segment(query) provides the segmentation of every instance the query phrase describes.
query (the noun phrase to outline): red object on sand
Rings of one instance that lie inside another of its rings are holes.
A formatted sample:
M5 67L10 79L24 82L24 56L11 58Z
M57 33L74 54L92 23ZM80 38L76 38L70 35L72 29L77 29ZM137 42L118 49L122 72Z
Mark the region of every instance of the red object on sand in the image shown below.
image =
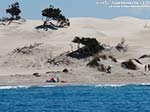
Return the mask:
M53 76L50 80L50 82L55 82L55 80Z

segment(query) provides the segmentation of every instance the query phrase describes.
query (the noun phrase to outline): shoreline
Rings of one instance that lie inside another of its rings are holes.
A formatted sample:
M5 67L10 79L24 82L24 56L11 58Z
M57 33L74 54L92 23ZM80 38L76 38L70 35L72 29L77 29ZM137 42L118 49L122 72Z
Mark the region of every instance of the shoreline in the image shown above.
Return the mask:
M85 86L98 87L116 87L131 86L150 86L150 83L134 83L130 84L132 83L120 84L115 83L117 84L97 84L99 83L91 84L85 84L71 83L61 84L60 83L58 84L59 83L55 84L50 83L52 84L41 84L31 85L33 84L27 85L29 84L25 85L0 85L0 90L3 89L12 89L25 88L40 87L44 88L47 87L62 87L69 86L73 87L78 86L87 87Z

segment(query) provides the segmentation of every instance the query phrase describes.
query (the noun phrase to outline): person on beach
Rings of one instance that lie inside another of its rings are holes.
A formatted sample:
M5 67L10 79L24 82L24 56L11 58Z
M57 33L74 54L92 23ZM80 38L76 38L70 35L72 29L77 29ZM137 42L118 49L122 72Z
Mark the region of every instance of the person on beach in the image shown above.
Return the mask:
M148 64L148 71L150 71L150 64Z
M147 70L147 65L144 66L145 70L146 72Z
M106 72L106 68L104 64L101 64L101 70L102 72Z
M150 71L150 64L146 64L144 67L145 71Z
M56 82L56 81L53 76L51 79L50 77L50 82Z
M111 67L112 66L108 65L106 73L111 73Z
M59 83L59 75L56 71L54 75L56 79L56 82Z

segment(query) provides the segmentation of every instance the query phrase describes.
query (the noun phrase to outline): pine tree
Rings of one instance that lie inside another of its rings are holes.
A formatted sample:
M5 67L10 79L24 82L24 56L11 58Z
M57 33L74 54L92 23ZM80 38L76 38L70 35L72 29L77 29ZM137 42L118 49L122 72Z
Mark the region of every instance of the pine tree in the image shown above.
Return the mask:
M8 9L6 9L6 13L9 13L11 16L12 21L13 20L17 20L21 18L19 15L20 15L21 11L19 5L19 3L17 2L15 3L11 5L10 5Z
M44 25L48 23L46 22L53 20L57 22L57 25L54 26L61 27L70 26L70 24L69 19L68 19L63 15L61 13L62 11L58 8L53 7L55 6L50 5L50 7L43 10L42 11L42 16L47 18L46 19L44 22Z

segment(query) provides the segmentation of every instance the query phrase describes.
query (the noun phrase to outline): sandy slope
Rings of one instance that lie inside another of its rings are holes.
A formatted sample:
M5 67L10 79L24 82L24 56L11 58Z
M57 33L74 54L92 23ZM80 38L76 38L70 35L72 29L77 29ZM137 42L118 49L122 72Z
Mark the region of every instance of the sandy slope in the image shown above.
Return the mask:
M52 66L48 67L45 64L46 59L51 56L56 56L62 53L70 50L70 42L74 47L75 51L78 45L71 43L75 36L94 37L101 42L107 44L111 45L115 45L120 42L121 38L125 38L127 45L128 43L129 51L122 55L116 55L118 60L123 60L131 58L137 58L144 54L149 54L150 47L149 42L150 28L144 28L145 20L135 18L131 17L118 17L120 18L110 19L84 18L70 18L71 24L70 28L63 28L56 30L51 30L47 31L41 30L36 30L35 27L42 24L42 20L28 20L25 22L20 21L21 25L15 22L7 26L0 26L0 75L4 77L5 75L26 74L30 75L34 72L39 72L43 74L47 71L52 70L62 70L65 66L58 66L60 67ZM68 68L74 70L70 74L70 79L64 75L61 79L66 80L71 83L76 82L81 83L85 81L79 79L86 79L85 83L97 82L96 83L104 82L111 83L110 77L109 79L106 75L106 79L103 80L102 75L100 78L99 74L103 75L95 70L83 67L88 63L83 60L79 62L73 59L74 65L70 66L66 66ZM27 46L36 43L44 43L34 51L32 55L17 55L11 54L13 50L19 47ZM122 72L121 68L117 68L113 70L117 72L112 73L111 77L114 81L112 83L116 82L115 81L115 77L118 77L118 69L119 69L120 74L123 73L128 81L128 75L125 75L129 71ZM139 80L142 79L141 82L148 82L141 78L145 77L146 76L141 76L141 70L138 75L142 77L137 79L138 82L140 82ZM147 23L150 27L150 20L146 20ZM136 77L135 79L128 82L136 82ZM148 63L150 61L143 61L144 63ZM124 78L120 79L121 83ZM77 70L80 73L76 73ZM148 74L150 73L145 73Z

